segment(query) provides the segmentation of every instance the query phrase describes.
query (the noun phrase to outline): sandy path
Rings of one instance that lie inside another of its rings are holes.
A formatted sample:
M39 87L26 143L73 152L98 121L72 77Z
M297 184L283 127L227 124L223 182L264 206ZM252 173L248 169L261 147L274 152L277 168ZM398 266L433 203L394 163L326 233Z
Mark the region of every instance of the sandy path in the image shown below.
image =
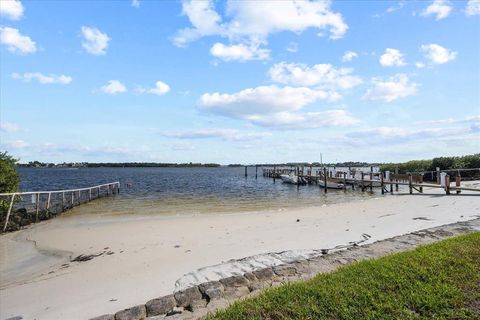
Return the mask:
M398 195L381 197L362 201L319 207L283 211L219 215L177 216L120 216L67 215L38 224L25 230L0 237L1 263L0 319L21 315L26 319L84 319L106 313L111 313L174 291L174 282L190 271L231 259L236 259L256 254L287 250L327 248L361 239L362 232L371 235L370 242L430 227L472 219L480 216L480 196L441 196L432 191L430 195ZM34 241L39 249L53 252L62 256L40 258L29 250L18 253L20 247L25 245L24 239ZM69 262L70 258L83 254L93 254L113 251L85 262ZM36 274L32 275L32 268L25 269L30 258L36 268Z

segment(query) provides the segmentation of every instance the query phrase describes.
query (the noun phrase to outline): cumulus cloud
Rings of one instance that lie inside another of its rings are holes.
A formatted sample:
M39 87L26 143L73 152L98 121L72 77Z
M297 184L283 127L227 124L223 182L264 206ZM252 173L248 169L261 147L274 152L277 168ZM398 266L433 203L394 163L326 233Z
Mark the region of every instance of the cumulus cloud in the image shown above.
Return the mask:
M469 0L466 7L465 12L465 13L467 16L471 16L480 15L480 0Z
M190 0L182 2L182 12L190 21L191 27L179 30L173 38L174 45L183 46L202 37L209 36L219 36L230 39L231 45L244 45L243 51L247 48L256 48L261 51L267 49L258 49L261 44L266 44L270 34L285 31L300 33L307 29L312 28L320 31L329 30L331 39L337 39L343 37L348 28L341 14L332 11L330 7L330 1L295 1L291 0L254 2L255 1L227 1L224 18L217 12L213 1L199 1ZM252 59L258 59L258 55L251 55ZM241 47L229 48L238 51ZM243 52L242 57L249 56Z
M457 52L452 51L448 49L437 44L430 44L422 45L420 49L425 55L425 57L431 61L432 63L439 64L444 64L455 59L457 55Z
M279 87L275 85L271 85L245 89L236 93L231 94L225 93L206 93L201 96L199 103L201 109L213 113L236 118L244 118L251 115L262 114L268 114L285 111L293 111L298 110L306 105L319 100L332 101L338 101L341 97L338 93L321 90L315 90L304 87Z
M0 15L1 17L5 17L12 20L18 20L23 17L24 8L22 4L19 0L1 0L0 7Z
M226 61L230 61L235 60L243 62L250 60L264 60L269 58L270 50L261 48L257 45L252 45L248 46L244 44L227 45L217 42L211 47L210 52L213 56Z
M109 80L108 83L100 88L101 91L107 94L114 95L114 94L126 92L127 90L126 86L118 80Z
M315 86L322 89L343 90L352 88L362 83L361 78L352 75L353 70L346 68L336 68L329 64L318 64L310 67L304 64L280 62L274 65L269 69L269 73L271 80L278 83L299 86Z
M426 16L435 15L435 19L440 20L445 18L449 16L452 10L452 6L451 6L449 1L445 0L434 0L428 7L424 9L421 13L422 16Z
M22 73L24 74L14 73L13 73L11 78L24 80L25 82L29 82L33 80L37 80L39 83L44 84L67 84L71 83L74 79L70 76L62 75L56 75L52 74L48 75L43 75L42 73L38 72L35 72L31 73Z
M398 74L384 81L377 79L373 79L374 86L372 88L368 89L362 99L365 100L378 100L382 101L389 102L415 94L417 91L417 84L410 81L407 75L403 74Z
M350 114L344 110L326 110L328 111L314 112L280 112L269 115L252 115L247 118L254 124L267 127L273 127L287 129L307 129L325 127L348 126L356 124L360 122Z
M211 113L236 119L244 120L254 125L273 128L286 129L302 129L332 126L346 126L355 124L358 122L354 117L344 110L330 110L318 112L301 112L302 108L317 101L337 101L341 98L338 93L331 91L327 91L305 87L279 87L274 85L246 89L233 94L207 93L201 96L199 103L200 110Z
M19 30L14 28L8 27L0 27L0 43L6 45L8 50L13 53L17 53L23 55L36 52L37 51L36 44L29 36L22 35Z
M350 51L346 51L342 57L342 62L351 62L353 59L358 58L358 54L356 52Z
M82 47L88 52L95 55L105 55L108 44L111 39L109 38L107 34L101 31L97 28L93 27L82 26L81 31L83 38Z
M0 124L0 131L5 132L10 132L8 133L16 132L20 131L20 127L16 124L12 123L3 122L1 123Z
M148 93L155 94L160 96L165 94L169 92L170 90L170 86L164 82L160 81L157 81L154 88L146 89L148 88L138 87L136 90L137 93Z
M384 54L382 54L379 61L382 66L390 67L395 66L399 67L400 66L405 66L406 64L404 60L403 54L397 49L389 48L387 48Z
M172 138L183 139L200 139L217 138L229 141L243 141L256 140L271 136L271 132L242 132L238 130L234 129L220 128L205 128L203 129L199 129L180 131L168 131L163 133L164 136Z

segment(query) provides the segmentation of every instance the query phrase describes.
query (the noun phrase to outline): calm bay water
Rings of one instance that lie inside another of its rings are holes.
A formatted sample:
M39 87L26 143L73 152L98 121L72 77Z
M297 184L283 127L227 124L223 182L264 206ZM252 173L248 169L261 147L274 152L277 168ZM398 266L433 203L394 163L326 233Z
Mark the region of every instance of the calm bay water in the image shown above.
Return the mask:
M83 205L75 209L76 211L103 214L188 214L222 212L236 212L266 210L276 210L284 208L315 206L356 200L372 196L356 191L329 190L327 196L317 185L297 186L285 184L278 180L274 183L272 178L264 178L259 167L258 179L255 179L255 168L249 168L249 178L244 178L244 167L234 168L221 167L219 168L81 168L77 169L51 168L19 168L22 191L44 191L79 188L117 181L121 183L121 193L113 197L103 198Z

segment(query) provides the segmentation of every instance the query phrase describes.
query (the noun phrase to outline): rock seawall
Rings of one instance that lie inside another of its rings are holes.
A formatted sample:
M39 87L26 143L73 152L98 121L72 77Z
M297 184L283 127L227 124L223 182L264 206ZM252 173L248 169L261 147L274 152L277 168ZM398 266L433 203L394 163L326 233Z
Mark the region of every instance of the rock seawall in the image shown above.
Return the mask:
M227 307L233 301L259 293L262 289L290 282L308 279L319 273L330 272L343 265L362 260L381 257L388 254L412 249L419 245L431 243L456 235L480 231L480 219L476 219L423 230L363 245L359 245L363 240L330 250L323 249L310 251L314 253L307 258L267 267L254 268L245 272L241 272L215 281L204 282L180 289L173 294L153 299L144 304L125 309L113 314L103 315L89 320L141 320L145 319L158 320L196 319L206 315L218 309Z

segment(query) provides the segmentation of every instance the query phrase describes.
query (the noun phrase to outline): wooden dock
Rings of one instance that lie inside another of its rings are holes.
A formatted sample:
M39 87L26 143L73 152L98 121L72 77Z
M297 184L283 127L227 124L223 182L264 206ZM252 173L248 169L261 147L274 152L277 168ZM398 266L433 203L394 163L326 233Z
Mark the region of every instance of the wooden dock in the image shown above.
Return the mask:
M423 194L423 188L439 188L444 189L447 195L452 192L461 193L461 191L476 191L480 192L480 188L475 188L461 185L462 180L460 174L463 169L456 169L457 175L453 178L445 172L439 171L439 179L435 182L425 182L423 174L417 173L402 174L389 172L373 172L373 166L369 172L354 169L350 169L346 171L331 170L331 168L312 168L298 167L292 168L278 167L262 167L263 176L272 178L275 182L282 175L287 175L292 174L303 179L297 179L300 181L305 181L305 184L317 184L323 180L325 186L327 181L343 184L343 189L352 188L354 191L356 188L362 191L368 190L372 192L374 188L380 188L382 194L389 193L394 193L394 190L399 192L399 186L408 186L409 193L412 194L416 191ZM328 188L324 188L325 193Z
M120 189L120 182L115 182L83 188L52 191L36 191L26 192L4 193L0 193L0 199L6 199L9 203L8 210L5 219L3 231L7 230L8 223L15 204L19 203L18 207L24 209L26 215L29 209L33 209L35 216L35 222L38 222L40 213L44 212L48 214L58 214L79 205L99 198L108 196L119 193ZM31 201L27 200L31 197ZM31 204L28 203L33 203L33 207Z

